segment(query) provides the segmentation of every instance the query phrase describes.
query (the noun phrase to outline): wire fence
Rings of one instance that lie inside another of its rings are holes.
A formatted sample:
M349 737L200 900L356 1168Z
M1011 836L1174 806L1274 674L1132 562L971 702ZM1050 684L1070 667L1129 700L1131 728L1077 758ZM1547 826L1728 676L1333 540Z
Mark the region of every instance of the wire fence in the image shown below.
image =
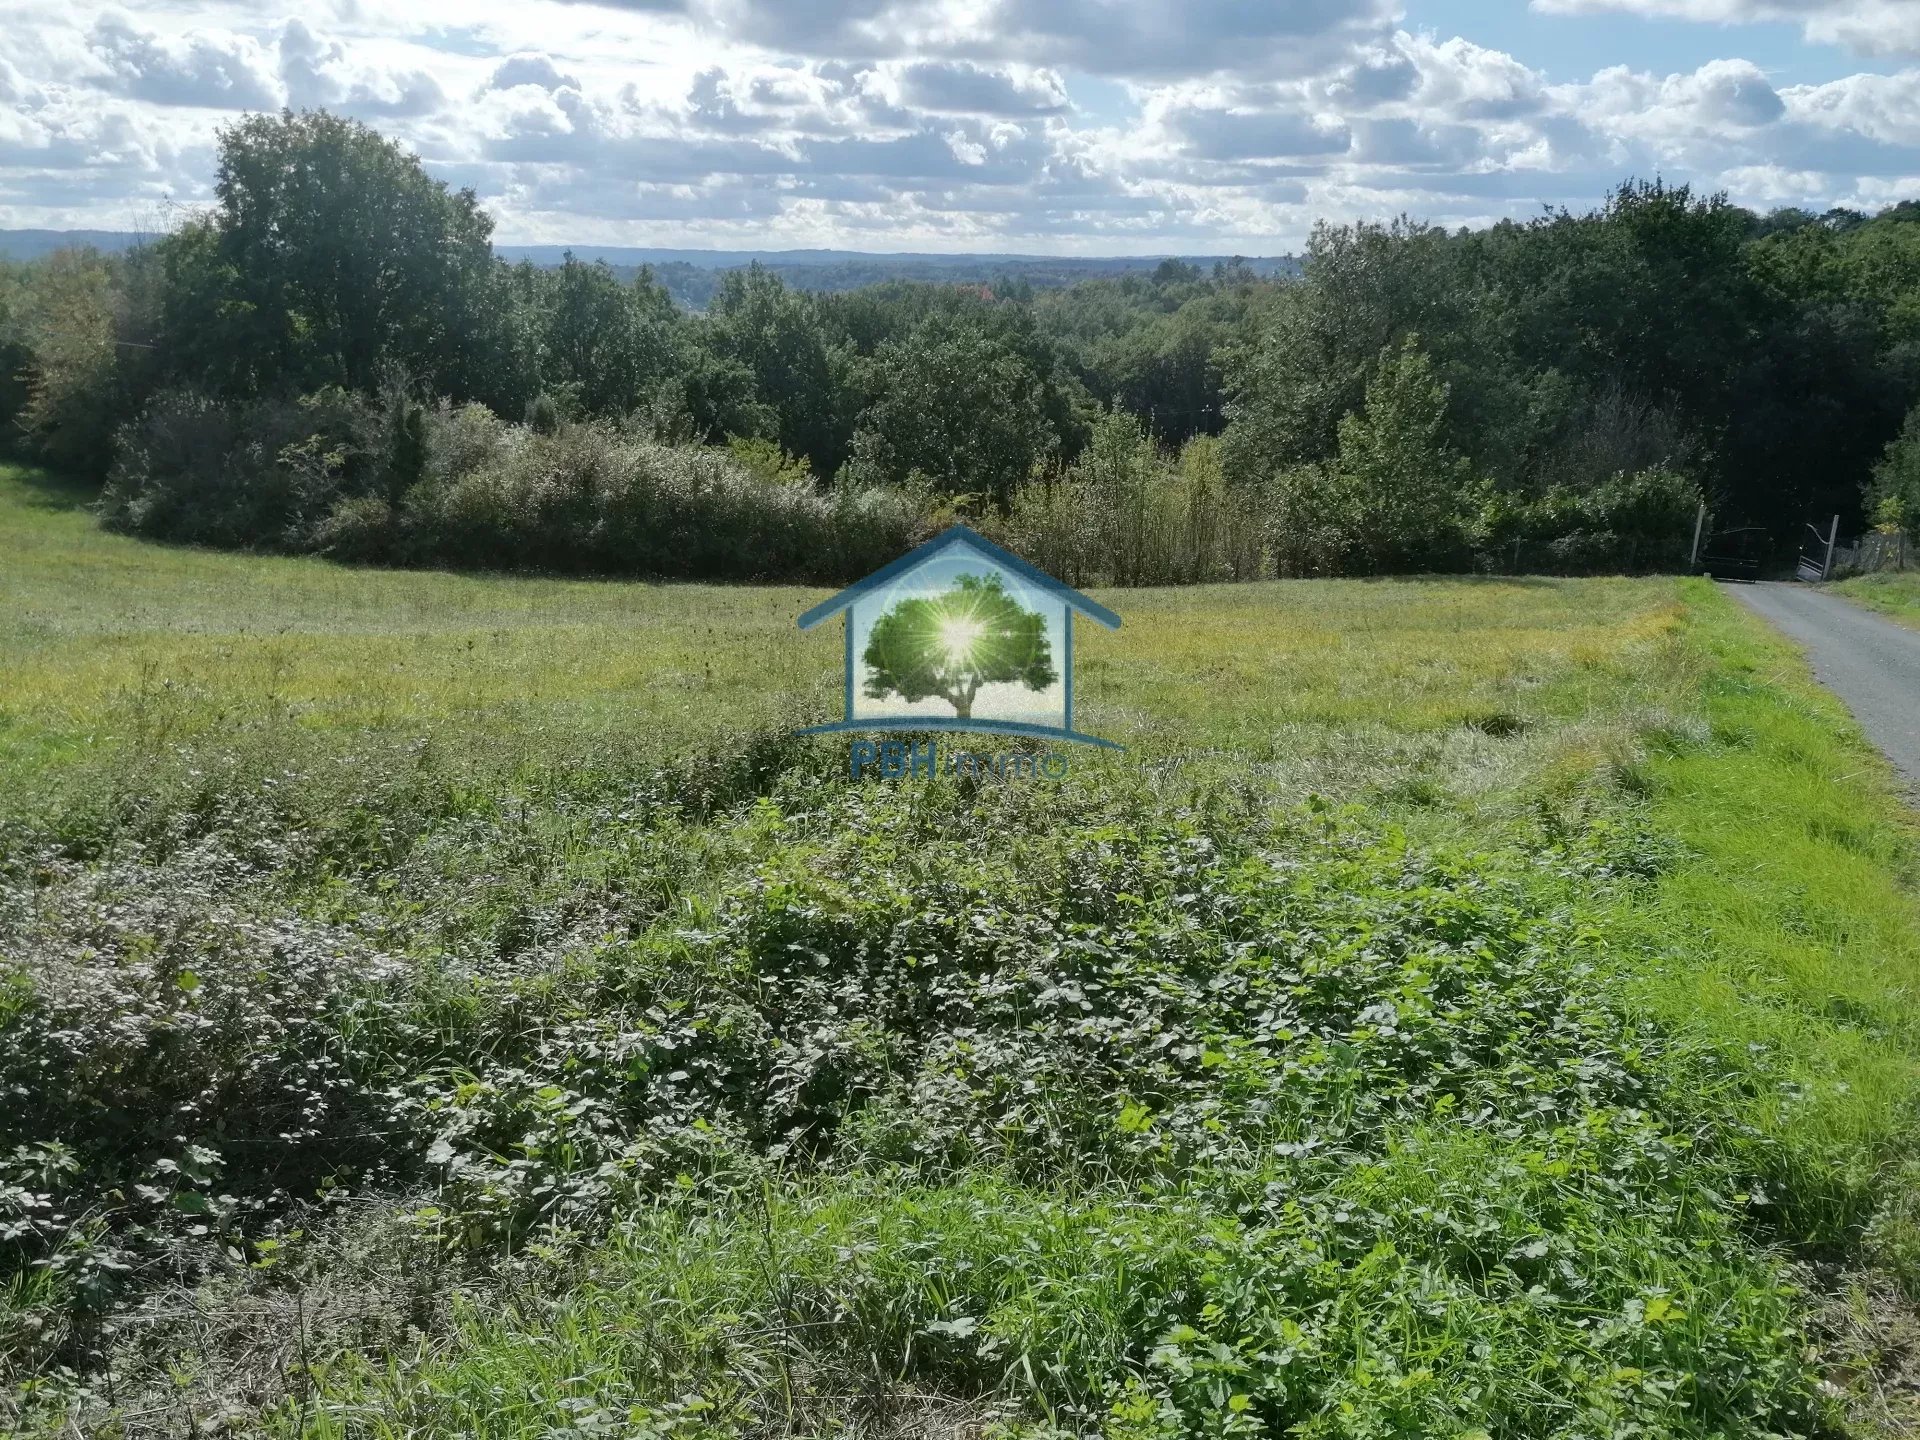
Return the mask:
M1869 532L1846 544L1834 546L1831 565L1825 570L1829 579L1848 574L1910 569L1914 563L1913 545L1904 530L1889 532Z

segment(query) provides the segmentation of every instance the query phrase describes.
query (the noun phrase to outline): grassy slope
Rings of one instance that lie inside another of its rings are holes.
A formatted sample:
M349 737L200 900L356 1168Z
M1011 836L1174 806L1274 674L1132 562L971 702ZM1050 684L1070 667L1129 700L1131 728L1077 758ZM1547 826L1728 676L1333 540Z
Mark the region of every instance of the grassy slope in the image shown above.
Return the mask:
M1546 1424L1690 1434L1714 1386L1711 1359L1755 1384L1788 1348L1811 1339L1819 1376L1850 1399L1826 1422L1902 1434L1915 1422L1911 1375L1897 1358L1914 1333L1884 1284L1847 1270L1818 1309L1723 1249L1732 1233L1829 1265L1858 1266L1864 1252L1911 1283L1920 1277L1914 1096L1920 1093L1920 907L1914 899L1914 828L1884 766L1788 647L1700 582L1687 582L1689 677L1700 689L1692 716L1651 715L1643 748L1614 775L1650 823L1607 863L1625 867L1676 844L1648 884L1612 888L1591 874L1560 899L1607 956L1624 1020L1651 1019L1668 1073L1666 1141L1720 1151L1740 1193L1679 1194L1614 1210L1581 1197L1582 1166L1633 1168L1632 1145L1574 1143L1562 1128L1544 1152L1442 1124L1400 1130L1380 1158L1328 1184L1325 1203L1393 1217L1475 1217L1512 1256L1580 1235L1561 1261L1626 1289L1629 1317L1655 1303L1686 1342L1620 1355L1601 1342L1610 1321L1576 1346L1491 1290L1449 1288L1420 1226L1380 1223L1356 1252L1332 1313L1387 1340L1340 1355L1332 1376L1315 1376L1330 1297L1285 1287L1261 1252L1275 1237L1230 1222L1187 1192L1138 1204L1129 1186L1034 1190L991 1171L920 1189L851 1179L753 1197L742 1207L646 1208L569 1284L567 1297L521 1311L459 1313L451 1336L388 1377L350 1372L305 1430L330 1437L349 1414L384 1434L464 1429L519 1436L572 1405L629 1405L647 1424L698 1432L706 1417L659 1405L664 1372L725 1404L739 1394L698 1359L726 1354L775 1390L791 1385L790 1357L740 1336L819 1316L908 1361L916 1345L940 1357L951 1316L992 1335L992 1364L1125 1352L1129 1331L1161 1338L1142 1383L1093 1419L1113 1434L1155 1434L1211 1411L1230 1426L1238 1398L1254 1392L1234 1302L1247 1286L1282 1285L1282 1311L1308 1326L1256 1341L1319 1388L1310 1433L1425 1433L1483 1421L1493 1433L1538 1434ZM942 1394L903 1387L894 1424L954 1424L996 1412ZM1583 740L1533 774L1535 804L1567 803L1573 770L1611 751ZM1197 1288L1215 1325L1141 1321L1142 1296ZM1017 1413L1026 1392L1058 1393L1044 1373L991 1387ZM1534 1407L1492 1400L1542 1388L1570 1392L1565 1404ZM1685 1211L1705 1199L1725 1208L1735 1230ZM820 1397L809 1390L790 1419L804 1430ZM1551 1301L1554 1279L1526 1293Z
M0 753L23 759L40 747L59 755L99 741L102 717L180 738L281 717L305 729L409 733L447 726L468 742L480 729L519 755L556 729L600 741L647 731L678 747L719 731L760 725L801 700L825 695L818 654L794 643L790 618L814 593L793 589L492 580L464 575L356 570L315 561L153 546L96 531L79 491L32 472L0 470L0 517L10 562L0 574L0 603L11 621L0 654L11 677Z
M271 728L279 745L443 738L450 753L496 777L617 753L627 760L664 757L772 725L827 717L838 701L836 637L798 634L792 618L826 592L795 587L659 586L352 569L314 561L158 547L96 531L77 492L29 472L0 470L0 518L11 563L0 574L0 664L14 680L0 697L0 770L24 778L93 750L149 752L206 737L223 742ZM1221 750L1286 772L1299 793L1510 767L1514 745L1491 745L1487 731L1533 730L1614 709L1614 656L1670 623L1663 592L1642 582L1497 580L1201 587L1109 594L1126 618L1117 634L1086 626L1077 640L1076 696L1087 724L1150 754L1189 757Z
M1920 623L1920 572L1880 572L1853 577L1837 583L1833 588L1868 606L1912 623Z
M850 790L830 745L788 746L712 787L712 809L611 814L647 767L735 749L832 703L831 655L786 628L812 592L405 576L147 547L98 534L55 486L0 480L4 574L0 761L16 856L50 835L142 848L160 885L182 816L206 844L246 850L265 828L294 844L228 902L342 923L399 954L474 956L484 978L451 978L461 1065L541 1067L526 1027L574 1026L564 1057L653 1025L644 995L699 992L701 1012L815 1037L872 1090L818 1166L782 1169L723 1098L696 1102L720 1142L642 1116L684 1180L604 1191L554 1168L552 1118L513 1122L549 1136L515 1161L619 1228L525 1257L505 1292L485 1268L444 1272L465 1299L424 1331L321 1333L313 1345L373 1344L371 1365L341 1354L314 1389L282 1368L236 1388L226 1372L288 1333L277 1281L228 1277L201 1298L239 1318L169 1360L201 1403L292 1392L281 1423L313 1433L522 1434L642 1421L649 1431L806 1430L860 1416L884 1430L997 1414L1138 1435L1310 1422L1328 1433L1749 1433L1827 1423L1773 1248L1920 1274L1909 1195L1918 1035L1911 827L1880 764L1787 648L1698 582L1351 582L1113 594L1128 624L1082 649L1086 723L1134 748L1081 762L1058 793ZM419 1232L489 1222L514 1182L479 1154L373 1267L428 1272ZM894 936L945 909L994 937L997 969L926 972ZM300 1274L311 1316L368 1284L350 1243L316 1242ZM866 1008L937 983L968 995L973 1038ZM1115 959L1068 975L1038 942L1078 906ZM557 972L544 959L588 900L630 917L629 940L590 942ZM1299 1037L1277 1044L1251 1001L1288 965L1324 978L1260 1003L1293 1006ZM865 976L836 1000L763 934ZM551 1105L622 1103L563 1066ZM449 1087L418 1143L479 1102ZM1064 984L1089 994L1084 1021L1049 1006ZM1472 982L1468 1004L1435 1000L1453 976ZM64 877L36 907L61 924Z

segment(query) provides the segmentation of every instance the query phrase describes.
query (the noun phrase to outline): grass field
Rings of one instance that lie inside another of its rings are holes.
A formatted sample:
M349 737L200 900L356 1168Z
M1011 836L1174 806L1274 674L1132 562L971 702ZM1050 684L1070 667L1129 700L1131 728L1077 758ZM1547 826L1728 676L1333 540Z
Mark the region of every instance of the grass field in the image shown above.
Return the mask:
M1311 582L1103 593L1126 621L1077 656L1081 723L1129 749L1078 756L1064 782L848 782L843 744L788 736L835 705L837 644L792 628L818 591L475 578L156 548L96 531L72 488L18 471L0 475L0 1031L0 1410L26 1431L182 1435L211 1426L308 1436L957 1434L1712 1435L1899 1433L1914 1423L1912 1295L1920 1284L1920 1008L1913 830L1880 762L1788 648L1701 582L1660 580Z
M1868 606L1912 623L1920 624L1920 572L1906 571L1902 572L1879 572L1856 576L1837 583L1833 588Z

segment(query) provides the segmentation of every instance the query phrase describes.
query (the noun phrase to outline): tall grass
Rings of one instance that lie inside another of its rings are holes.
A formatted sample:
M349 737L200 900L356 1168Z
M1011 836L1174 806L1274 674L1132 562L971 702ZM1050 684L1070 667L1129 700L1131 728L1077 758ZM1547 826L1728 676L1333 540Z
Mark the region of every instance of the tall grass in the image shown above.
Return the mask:
M1911 833L1873 756L1785 650L1706 586L1659 581L1351 581L1109 590L1126 623L1075 655L1084 724L1130 749L1075 757L1064 782L848 782L843 748L785 733L831 712L840 647L790 628L821 592L410 573L144 544L94 530L71 490L13 475L0 488L12 562L0 575L0 1090L2 1415L18 1431L183 1434L209 1423L304 1435L883 1434L1002 1425L1013 1435L1773 1435L1835 1432L1879 1363L1821 1318L1852 1283L1879 1324L1914 1278L1915 911Z
M1751 1165L1767 1177L1755 1213L1806 1242L1843 1251L1864 1239L1920 1295L1920 1210L1912 1201L1920 1109L1920 1016L1912 980L1920 971L1920 908L1912 888L1920 867L1920 832L1885 759L1859 734L1835 697L1812 683L1792 646L1698 582L1689 582L1697 609L1692 633L1708 662L1702 682L1702 729L1662 737L1645 763L1651 818L1685 848L1639 915L1669 962L1640 976L1656 1014L1717 1054L1757 1147Z

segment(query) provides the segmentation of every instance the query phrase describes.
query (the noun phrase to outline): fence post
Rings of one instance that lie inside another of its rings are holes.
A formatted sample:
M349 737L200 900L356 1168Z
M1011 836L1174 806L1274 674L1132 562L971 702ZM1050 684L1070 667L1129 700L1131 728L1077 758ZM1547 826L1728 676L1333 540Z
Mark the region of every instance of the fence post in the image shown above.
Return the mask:
M1826 549L1826 556L1821 575L1822 582L1830 577L1834 547L1836 542L1839 517L1837 512L1833 517Z
M1690 574L1697 566L1701 536L1706 512L1706 504L1702 500L1697 511L1690 555L1689 568Z

